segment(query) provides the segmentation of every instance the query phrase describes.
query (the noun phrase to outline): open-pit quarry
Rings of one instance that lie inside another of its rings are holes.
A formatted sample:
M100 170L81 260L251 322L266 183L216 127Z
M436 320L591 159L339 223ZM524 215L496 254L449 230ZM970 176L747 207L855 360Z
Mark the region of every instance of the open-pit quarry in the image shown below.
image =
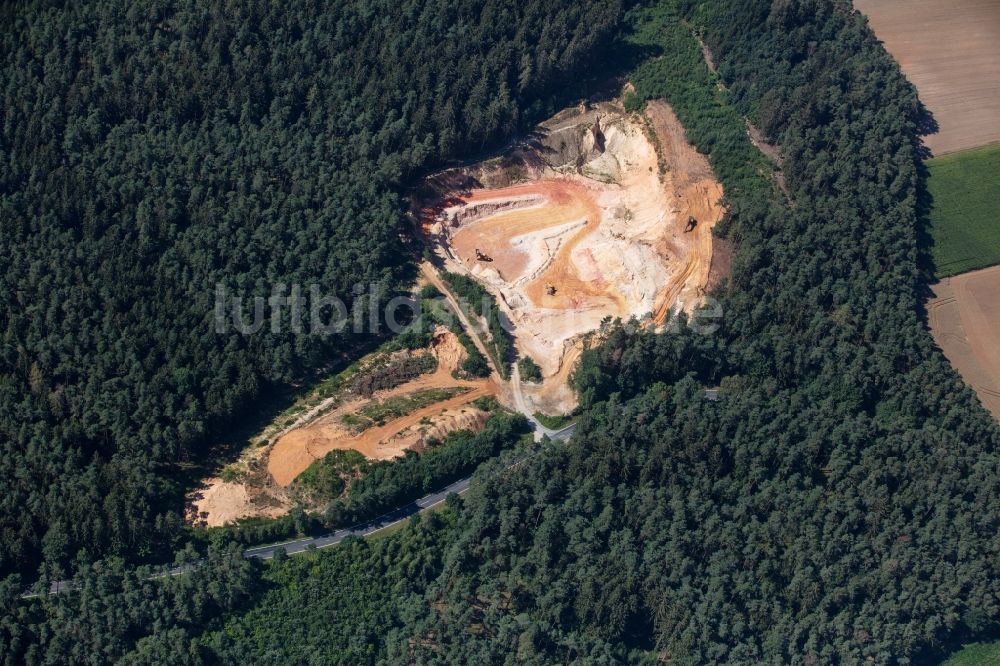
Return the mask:
M693 310L719 269L713 266L713 228L722 216L722 190L707 162L685 139L683 128L667 103L653 101L640 113L629 113L617 102L570 108L551 119L501 157L429 176L414 192L412 203L434 260L421 266L427 284L448 291L438 269L470 276L486 287L510 322L518 356L529 356L541 367L543 382L522 382L516 368L508 382L495 371L485 380L464 376L459 367L468 354L453 331L440 327L427 349L364 358L354 379L329 397L305 399L293 414L280 417L222 473L207 480L188 496L188 521L214 527L243 517L284 515L296 502L295 479L314 462L336 449L355 449L370 459L390 459L421 448L455 429L481 429L488 415L473 404L480 397L493 396L507 407L532 417L538 412L551 416L569 413L577 403L567 381L587 337L609 319L643 318L652 326L664 324L675 309ZM370 395L354 389L358 377L385 372L385 368L418 355L433 356L434 369ZM485 356L485 328L460 315L462 328ZM460 306L446 293L452 311ZM387 405L406 405L392 412Z
M575 400L565 384L585 334L597 330L607 318L648 318L654 324L663 324L672 308L691 310L705 291L712 263L712 228L722 216L722 190L705 159L685 139L682 127L667 103L650 101L643 113L627 113L618 103L608 102L568 109L544 124L528 139L503 157L429 177L427 189L435 194L418 202L423 231L443 269L472 276L489 289L512 324L518 352L538 362L545 382L522 388L530 407L548 414L572 410Z

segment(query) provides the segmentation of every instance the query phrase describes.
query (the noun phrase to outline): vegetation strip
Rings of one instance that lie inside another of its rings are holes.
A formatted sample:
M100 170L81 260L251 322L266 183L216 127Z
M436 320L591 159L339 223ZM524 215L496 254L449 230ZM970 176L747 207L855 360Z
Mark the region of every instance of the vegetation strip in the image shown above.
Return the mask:
M507 380L510 376L510 358L513 353L513 348L510 336L501 320L502 315L492 295L481 285L473 279L457 273L443 272L441 276L451 289L461 304L467 304L474 322L481 316L485 319L489 338L487 344L494 362L502 378Z

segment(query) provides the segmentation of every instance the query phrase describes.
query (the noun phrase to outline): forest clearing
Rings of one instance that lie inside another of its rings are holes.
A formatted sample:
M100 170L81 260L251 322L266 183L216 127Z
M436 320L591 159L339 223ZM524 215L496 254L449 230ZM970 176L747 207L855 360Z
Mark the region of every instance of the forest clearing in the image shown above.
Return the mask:
M472 403L489 396L521 414L563 415L574 410L577 401L568 381L588 335L612 318L644 318L654 326L665 323L673 308L690 311L703 296L712 266L713 228L722 216L722 189L704 156L687 143L681 124L667 103L651 100L642 113L628 113L615 101L567 109L540 126L535 134L505 157L428 177L430 195L419 201L423 231L445 274L426 264L423 281L445 293L449 282L466 275L487 289L496 306L513 324L512 334L519 355L533 359L540 367L542 382L522 382L516 370L510 383L494 372L487 378L472 377L462 366L475 346L490 356L495 336L480 316L467 317L456 330L438 326L427 349L398 351L389 359L363 361L352 385L386 365L434 357L434 369L370 394L341 390L270 426L224 473L207 479L188 496L188 522L211 527L250 517L284 516L297 502L295 479L331 451L355 451L372 461L395 459L459 430L481 431L489 415ZM508 364L493 353L496 370ZM469 335L463 343L456 334L463 330Z
M529 139L501 158L429 176L424 198L416 202L423 231L438 261L448 271L472 277L487 288L512 324L518 352L537 361L544 379L540 385L520 387L533 410L564 414L576 405L566 382L586 336L610 319L647 318L657 325L666 321L672 307L690 311L704 293L712 263L712 229L722 216L722 190L705 158L685 141L683 128L667 103L651 100L643 113L628 113L618 102L604 102L567 109L543 123Z
M964 379L976 392L981 402L996 418L1000 419L1000 265L989 268L948 278L932 286L935 296L927 303L929 323L935 340Z
M853 5L868 17L872 28L918 91L921 100L932 114L939 127L938 131L924 137L924 142L934 155L941 155L1000 141L1000 41L996 38L1000 23L1000 3L993 0L958 0L946 3L929 0L855 0Z

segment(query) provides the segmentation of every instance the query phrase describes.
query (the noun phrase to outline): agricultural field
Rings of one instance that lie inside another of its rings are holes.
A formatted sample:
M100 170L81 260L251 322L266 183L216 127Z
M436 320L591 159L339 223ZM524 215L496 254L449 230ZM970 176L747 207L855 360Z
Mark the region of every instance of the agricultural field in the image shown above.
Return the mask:
M854 6L868 17L871 27L900 65L907 78L917 87L920 97L938 125L938 131L925 137L925 145L937 156L1000 141L1000 2L992 0L855 0Z
M946 279L932 286L934 296L928 303L928 319L933 336L949 360L963 378L976 392L984 406L1000 420L1000 265Z
M958 652L951 656L942 666L1000 666L1000 641L996 642L988 643L983 642L970 644L965 646Z
M943 278L994 265L1000 263L1000 144L931 159L926 162L929 172L927 187L932 202L929 216L932 256L937 277Z

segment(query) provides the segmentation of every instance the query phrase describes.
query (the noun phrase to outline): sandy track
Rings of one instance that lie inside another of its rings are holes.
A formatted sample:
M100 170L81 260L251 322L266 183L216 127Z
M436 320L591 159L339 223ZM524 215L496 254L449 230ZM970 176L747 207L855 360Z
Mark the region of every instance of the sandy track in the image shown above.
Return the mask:
M868 16L872 28L898 62L909 80L917 87L921 100L932 113L941 131L925 138L925 143L936 156L1000 141L1000 0L854 0L855 7Z
M453 378L452 373L464 359L464 350L453 333L439 333L432 350L438 360L438 367L434 373L422 376L389 390L379 392L370 399L356 399L342 405L309 425L295 429L278 438L268 455L267 471L277 485L285 487L314 461L336 449L355 449L371 459L387 459L402 455L415 441L413 437L399 438L399 434L426 418L435 417L448 410L464 406L480 397L497 394L497 385L494 379L472 381ZM369 428L355 436L340 420L344 415L354 413L371 402L409 394L420 390L462 388L465 392L448 400L438 402L376 427ZM448 424L442 424L441 428L448 429Z
M452 311L457 317L461 325L480 353L485 357L492 372L492 379L499 380L500 376L494 363L492 356L479 335L476 329L469 320L464 311L454 297L450 290L444 283L436 269L425 261L421 266L421 274L444 295ZM458 367L458 360L456 360L453 369Z
M1000 421L1000 267L994 267L949 278L932 287L935 295L928 303L928 316L932 334L946 356L968 384L973 387L985 407Z

